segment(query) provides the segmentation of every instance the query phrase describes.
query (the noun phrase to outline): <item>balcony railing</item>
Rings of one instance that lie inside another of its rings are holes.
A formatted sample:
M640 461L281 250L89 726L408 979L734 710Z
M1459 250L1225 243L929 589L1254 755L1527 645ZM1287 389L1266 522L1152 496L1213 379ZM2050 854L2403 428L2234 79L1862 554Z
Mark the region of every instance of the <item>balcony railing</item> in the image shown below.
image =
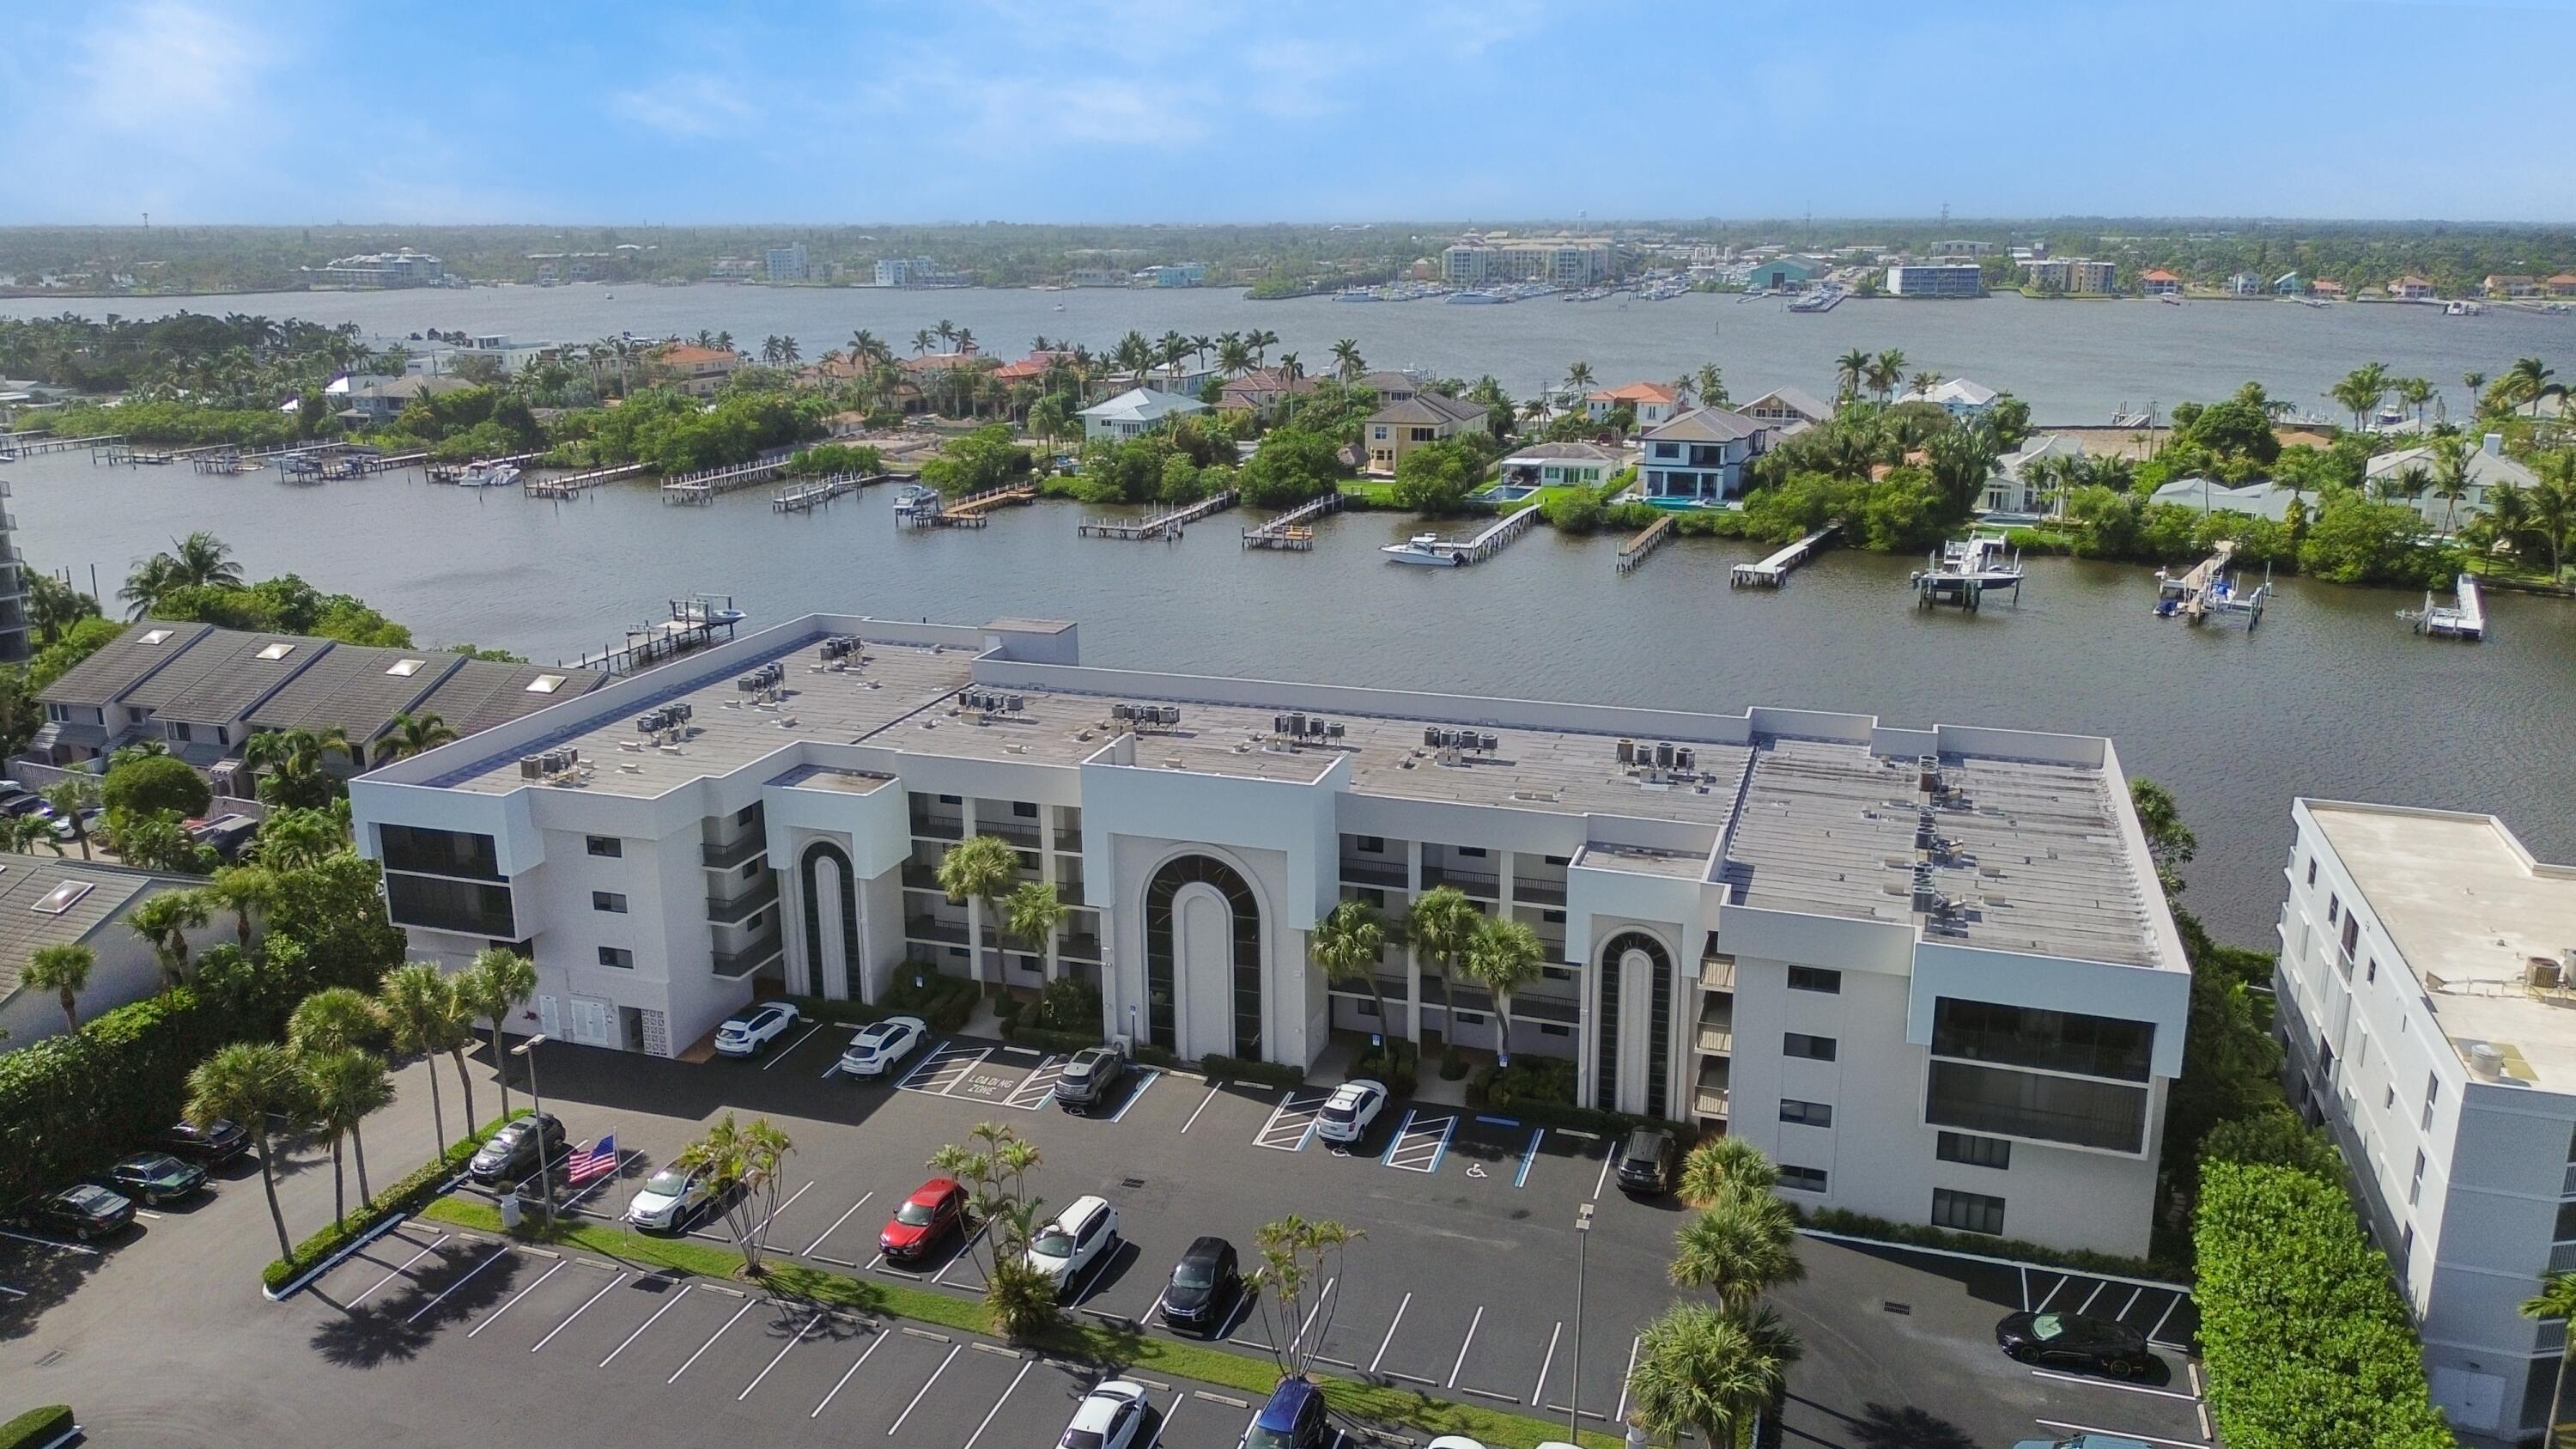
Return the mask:
M954 841L963 837L963 817L915 814L911 818L911 834L918 837Z
M1711 1010L1703 1012L1697 1024L1697 1048L1704 1053L1721 1054L1732 1053L1732 1012Z
M1099 937L1092 933L1068 933L1060 939L1059 954L1062 958L1097 963L1103 959Z
M916 916L906 919L906 936L910 939L958 945L968 945L968 931L964 925L945 922L931 916Z
M999 820L985 821L979 820L978 833L999 836L1017 845L1033 849L1040 845L1042 836L1038 825L1032 821L1006 817Z
M2576 1161L2566 1165L2562 1185L2562 1197L2576 1197Z
M1078 826L1073 828L1059 828L1054 835L1054 847L1061 852L1079 853L1083 849L1082 832Z
M1498 875L1462 871L1450 868L1425 866L1423 873L1424 889L1429 890L1445 886L1454 887L1472 898L1494 900L1499 899L1499 879Z
M734 868L764 853L766 848L765 832L749 832L726 845L702 845L702 862L706 867L720 869Z
M1713 956L1703 958L1700 982L1703 991L1733 992L1737 964L1732 956Z
M707 901L710 922L725 924L737 922L759 909L775 902L780 894L775 874L769 874L740 894L729 897L710 896Z
M1519 903L1561 907L1566 903L1566 885L1564 881L1551 879L1532 879L1516 877L1512 889L1513 899Z
M915 862L908 861L901 868L900 876L902 885L909 889L933 891L941 890L935 868Z
M751 973L779 957L781 950L781 936L774 932L735 952L713 952L714 975L725 978L734 978Z
M2546 1272L2552 1274L2576 1270L2576 1242L2560 1242L2552 1245L2548 1258Z
M1384 888L1405 888L1408 883L1408 873L1404 863L1344 857L1340 864L1340 877L1345 882Z

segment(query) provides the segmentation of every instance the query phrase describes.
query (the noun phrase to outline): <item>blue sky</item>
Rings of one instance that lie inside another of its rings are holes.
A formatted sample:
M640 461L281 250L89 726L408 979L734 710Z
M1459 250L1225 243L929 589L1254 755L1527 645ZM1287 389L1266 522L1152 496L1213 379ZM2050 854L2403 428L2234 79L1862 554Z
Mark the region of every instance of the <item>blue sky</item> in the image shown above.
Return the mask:
M925 0L732 7L702 3L322 4L299 0L95 0L18 8L0 55L0 117L13 144L0 173L0 221L203 222L1225 221L1826 216L2228 215L2567 221L2576 213L2576 149L2565 144L2565 49L2576 0L2508 7L2438 3L1676 5L1194 0Z

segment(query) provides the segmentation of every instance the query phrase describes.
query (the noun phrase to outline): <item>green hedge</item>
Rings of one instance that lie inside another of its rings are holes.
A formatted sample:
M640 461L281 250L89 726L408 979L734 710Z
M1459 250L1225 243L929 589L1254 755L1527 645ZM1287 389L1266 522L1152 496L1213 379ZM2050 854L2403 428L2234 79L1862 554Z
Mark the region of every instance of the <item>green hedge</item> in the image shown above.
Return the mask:
M1570 1058L1526 1057L1508 1067L1488 1067L1478 1071L1468 1093L1469 1104L1500 1111L1528 1107L1576 1107L1576 1066Z
M2062 1249L2003 1237L1953 1231L1922 1224L1906 1224L1836 1208L1805 1210L1794 1207L1804 1225L1818 1230L1901 1245L1955 1251L2053 1266L2081 1272L2184 1283L2192 1281L2190 1269L2182 1265L2081 1250Z
M2353 1201L2341 1183L2281 1165L2208 1160L2203 1163L2195 1222L2201 1339L2209 1405L2218 1436L2233 1449L2303 1449L2332 1444L2370 1445L2375 1449L2448 1449L2454 1439L2429 1399L2419 1344L2384 1255L2364 1239Z
M864 1025L896 1015L920 1015L934 1032L953 1033L966 1025L980 997L980 988L966 978L941 974L929 963L909 962L898 969L888 988L876 1003L793 995L787 998L808 1018ZM926 978L923 987L912 984L916 973Z
M438 1190L465 1168L477 1150L508 1118L497 1119L376 1195L372 1203L342 1222L330 1225L299 1243L291 1257L272 1261L263 1271L263 1287L275 1292L392 1216L414 1212L438 1195ZM528 1108L515 1109L509 1117L527 1116Z
M66 1405L50 1405L29 1410L0 1425L0 1449L27 1449L52 1443L72 1431L77 1425L71 1408Z
M1301 1068L1284 1064L1250 1061L1219 1054L1211 1054L1201 1058L1197 1064L1200 1071L1209 1078L1254 1081L1285 1087L1294 1087L1304 1084L1306 1072Z
M1106 1041L1105 1035L1096 1028L1089 1031L1063 1031L1019 1026L1016 1020L1005 1018L1001 1033L1005 1042L1051 1052L1070 1053L1101 1045Z
M1412 1042L1400 1037L1387 1038L1385 1046L1369 1046L1359 1049L1352 1057L1347 1079L1370 1079L1379 1081L1398 1097L1411 1097L1418 1089L1419 1048Z

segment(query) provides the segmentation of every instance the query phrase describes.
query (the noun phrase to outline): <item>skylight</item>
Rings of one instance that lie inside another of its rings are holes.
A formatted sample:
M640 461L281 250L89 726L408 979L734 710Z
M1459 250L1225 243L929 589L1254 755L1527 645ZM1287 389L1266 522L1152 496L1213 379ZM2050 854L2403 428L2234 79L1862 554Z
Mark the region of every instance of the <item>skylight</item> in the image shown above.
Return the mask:
M566 676L554 674L544 674L538 676L525 686L524 692L550 694L557 691L566 681Z
M388 676L405 677L411 676L425 666L425 661L418 658L404 658L396 662L384 671Z
M279 642L266 646L257 653L256 658L265 661L274 661L283 659L297 647L293 643Z
M32 905L31 909L39 913L58 916L63 914L95 887L92 882L77 880L65 880Z
M174 631L166 629L154 629L145 632L140 638L141 643L148 646L157 646L167 641L172 635Z

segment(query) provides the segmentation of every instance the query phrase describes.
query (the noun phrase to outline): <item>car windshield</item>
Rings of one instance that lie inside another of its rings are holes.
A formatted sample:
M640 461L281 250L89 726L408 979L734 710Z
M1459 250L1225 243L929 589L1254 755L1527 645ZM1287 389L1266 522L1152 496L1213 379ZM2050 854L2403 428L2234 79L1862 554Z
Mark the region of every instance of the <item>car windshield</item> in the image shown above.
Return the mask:
M1631 1136L1626 1147L1626 1156L1629 1162L1637 1164L1651 1164L1658 1160L1665 1140L1663 1134L1653 1131L1639 1131Z
M1242 1449L1293 1449L1294 1443L1291 1433L1255 1426L1247 1435L1243 1442Z
M1042 1256L1061 1258L1069 1257L1073 1246L1073 1236L1061 1226L1050 1226L1039 1235L1033 1244L1033 1252Z
M2033 1336L2043 1341L2052 1341L2067 1334L2071 1325L2059 1314L2040 1314L2033 1319L2031 1325Z
M897 1223L909 1226L924 1226L931 1222L935 1214L932 1206L916 1201L908 1201L899 1207L894 1216Z
M664 1169L651 1176L645 1185L646 1192L667 1196L677 1196L685 1191L689 1181L687 1172L676 1169Z
M72 1205L86 1209L104 1207L110 1196L106 1190L93 1186L82 1186L67 1191L63 1196L63 1200Z
M1172 1282L1174 1286L1187 1289L1203 1289L1212 1286L1214 1279L1212 1263L1190 1258L1179 1264L1173 1275Z
M731 1018L720 1024L719 1035L738 1035L746 1033L751 1025L747 1019Z
M883 1044L896 1035L896 1028L880 1024L870 1026L859 1035L856 1044L869 1047L875 1047Z

